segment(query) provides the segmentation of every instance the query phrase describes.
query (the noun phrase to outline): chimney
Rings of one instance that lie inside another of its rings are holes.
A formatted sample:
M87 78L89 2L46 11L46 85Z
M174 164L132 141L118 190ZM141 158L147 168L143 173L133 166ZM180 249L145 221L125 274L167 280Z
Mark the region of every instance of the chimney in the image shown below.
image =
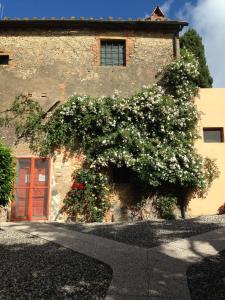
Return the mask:
M145 19L147 21L165 21L166 19L165 14L164 14L159 6L157 6L152 13L151 16Z

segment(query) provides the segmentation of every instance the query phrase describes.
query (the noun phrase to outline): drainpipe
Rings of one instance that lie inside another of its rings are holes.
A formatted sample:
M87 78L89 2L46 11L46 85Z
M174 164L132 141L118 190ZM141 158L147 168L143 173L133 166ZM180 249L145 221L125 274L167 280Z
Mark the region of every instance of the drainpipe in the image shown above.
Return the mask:
M177 38L179 38L179 33L182 29L182 27L180 26L178 31L175 32L173 39L173 48L174 58L177 59L179 54L178 52L177 45Z

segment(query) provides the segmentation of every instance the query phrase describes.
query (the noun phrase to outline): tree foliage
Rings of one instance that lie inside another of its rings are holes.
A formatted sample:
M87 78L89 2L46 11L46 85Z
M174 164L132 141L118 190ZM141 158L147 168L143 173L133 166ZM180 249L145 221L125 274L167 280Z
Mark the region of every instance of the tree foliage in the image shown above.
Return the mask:
M217 170L214 162L209 160L205 164L203 158L197 153L194 147L194 142L198 137L196 129L199 118L199 114L193 100L198 91L199 67L198 63L192 54L184 51L182 57L168 65L163 71L160 82L152 87L146 87L132 97L120 98L118 96L93 98L89 96L74 95L43 120L43 112L38 103L28 99L22 97L16 99L7 122L14 122L18 136L23 137L30 142L31 149L43 156L54 155L55 150L63 147L74 151L78 144L86 154L87 166L96 172L107 169L113 165L117 167L127 167L135 176L137 181L148 190L155 191L166 190L179 198L178 203L182 209L183 215L188 203L187 194L206 191L212 181L217 174Z
M14 178L15 173L14 172L14 167L13 158L11 154L11 152L7 147L2 144L4 143L0 141L0 206L6 206L10 200L12 196L12 194Z
M185 48L189 51L194 54L197 59L199 63L199 69L198 86L202 88L211 88L213 83L213 79L210 74L205 55L205 51L204 46L202 42L202 39L198 33L193 29L189 29L180 39L181 49Z

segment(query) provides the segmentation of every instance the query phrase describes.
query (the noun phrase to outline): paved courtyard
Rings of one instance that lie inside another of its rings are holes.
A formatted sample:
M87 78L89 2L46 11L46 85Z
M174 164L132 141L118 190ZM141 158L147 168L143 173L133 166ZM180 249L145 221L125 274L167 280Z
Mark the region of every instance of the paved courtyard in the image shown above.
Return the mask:
M11 231L22 232L40 238L76 252L75 254L82 254L84 259L94 259L90 265L97 270L101 261L103 263L105 286L109 285L105 299L110 300L151 300L168 299L187 300L194 299L194 293L189 290L188 283L190 284L191 278L190 268L197 263L201 263L203 259L212 256L220 255L225 248L225 229L223 219L219 225L218 223L216 228L209 228L196 236L196 230L193 236L186 237L172 240L168 240L150 248L142 247L130 243L121 242L111 239L91 234L83 233L63 227L47 223L5 223L2 228L6 231ZM98 294L94 294L81 299L101 299L102 295ZM113 273L111 282L110 280L110 269ZM98 280L98 276L96 276L96 283Z
M107 265L96 260L67 248L21 231L17 231L6 228L0 230L0 300L27 299L74 299L78 300L85 299L104 299L112 278L112 269Z
M221 228L225 227L225 215L212 215L210 216L204 216L185 220L181 219L173 220L154 220L125 223L92 223L88 224L62 223L52 223L56 226L60 226L70 230L78 231L78 232L95 235L105 238L114 240L116 241L143 248L150 248L159 246L163 244L173 242L182 238L186 238L204 233Z

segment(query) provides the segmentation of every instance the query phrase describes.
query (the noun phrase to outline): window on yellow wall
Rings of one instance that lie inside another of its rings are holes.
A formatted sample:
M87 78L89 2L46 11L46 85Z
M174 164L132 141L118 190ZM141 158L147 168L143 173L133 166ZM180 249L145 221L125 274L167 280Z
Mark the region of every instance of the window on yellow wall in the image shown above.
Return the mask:
M223 143L224 141L224 129L221 127L210 127L206 128L203 128L203 138L205 143Z
M9 63L9 55L6 55L0 54L0 65L8 65Z

